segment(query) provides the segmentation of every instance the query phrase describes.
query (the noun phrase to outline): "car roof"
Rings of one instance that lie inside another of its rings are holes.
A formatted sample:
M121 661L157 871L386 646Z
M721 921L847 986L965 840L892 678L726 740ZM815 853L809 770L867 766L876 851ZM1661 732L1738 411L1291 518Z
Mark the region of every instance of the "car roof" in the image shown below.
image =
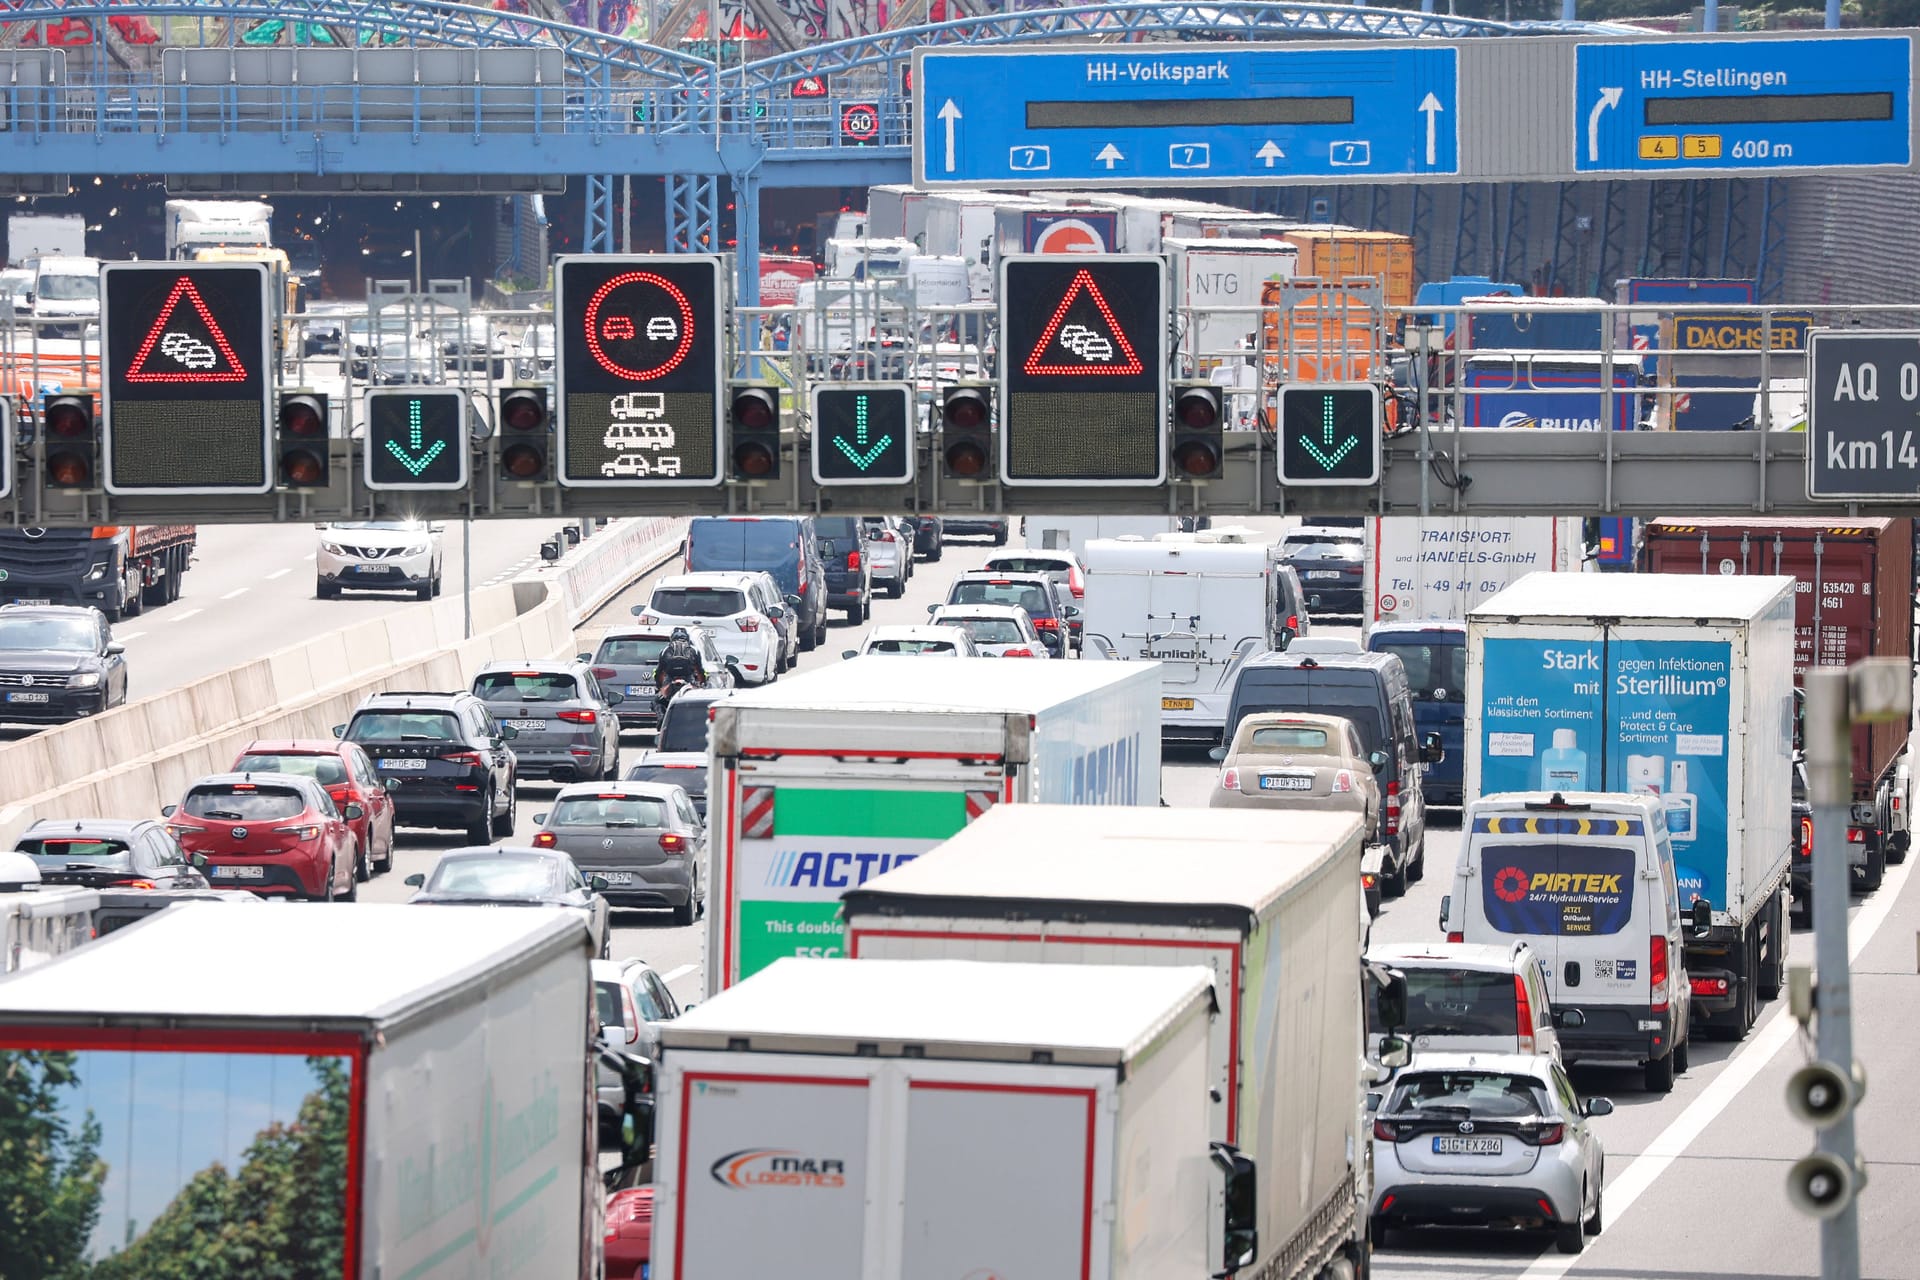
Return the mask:
M541 659L522 661L494 661L485 664L476 671L475 679L482 675L524 671L539 674L560 674L575 675L585 665L576 660Z
M1429 941L1420 943L1373 945L1365 953L1366 960L1402 967L1447 967L1510 973L1523 948L1530 950L1530 945L1521 940L1508 945L1477 943L1453 943Z
M1550 1069L1556 1062L1550 1054L1488 1051L1430 1051L1422 1050L1413 1063L1400 1071L1399 1079L1404 1080L1407 1076L1437 1071L1477 1070L1534 1076L1543 1080L1550 1080Z
M888 624L874 627L866 638L868 643L881 639L913 639L967 641L967 636L962 629L954 626L935 624Z
M515 855L550 860L571 862L571 856L564 851L502 844L504 845L474 845L455 847L443 851L436 862L454 858L476 858L490 856Z
M34 605L13 603L0 605L0 616L15 617L77 618L89 615L102 616L92 606Z
M100 837L105 836L119 837L129 835L145 827L155 825L153 819L60 818L39 820L33 823L22 833L20 838L55 836L65 834Z
M1368 641L1378 636L1422 635L1445 634L1457 638L1461 643L1465 642L1466 622L1457 620L1426 619L1428 620L1385 621L1374 624L1369 632Z
M740 571L717 570L686 573L668 576L655 584L655 589L692 586L723 586L739 588L745 585L738 580Z
M186 790L190 791L206 787L231 787L238 784L246 784L283 786L302 791L324 792L317 782L305 776L261 771L229 772L205 775L192 782Z
M979 580L991 579L997 581L1023 582L1029 584L1039 584L1052 585L1052 580L1042 573L1022 571L1005 571L986 569L964 571L955 577L954 581Z
M653 799L670 799L672 792L684 790L676 785L662 783L621 780L565 784L553 797L554 801L582 796L599 796L612 794Z
M1016 615L1030 616L1022 606L987 603L952 603L939 605L933 618L949 617L971 619L1003 618L1015 619Z
M473 697L468 691L445 692L423 691L406 692L377 692L367 696L355 712L377 706L383 708L423 706L427 709L447 710L452 703Z
M1342 526L1302 525L1282 535L1284 540L1292 540L1305 538L1365 542L1365 530Z
M239 754L322 755L338 755L347 747L357 745L334 739L303 739L275 740L261 739L249 743Z
M1293 724L1324 728L1336 734L1351 723L1344 717L1309 712L1275 711L1252 713L1243 717L1235 734L1249 726L1256 728Z
M1566 810L1530 810L1529 805L1547 805L1557 796L1567 806L1583 806L1595 813L1629 814L1643 818L1665 812L1660 797L1638 794L1589 792L1573 792L1555 793L1537 791L1504 793L1473 800L1468 807L1472 815L1499 814L1517 812L1561 813Z
M1397 655L1372 651L1292 654L1286 651L1269 651L1249 658L1243 665L1242 671L1267 670L1323 670L1384 672L1390 664L1397 667L1402 665Z
M1061 549L1009 548L995 551L988 556L988 563L998 560L1015 558L1056 561L1063 567L1080 567L1080 560L1072 551Z

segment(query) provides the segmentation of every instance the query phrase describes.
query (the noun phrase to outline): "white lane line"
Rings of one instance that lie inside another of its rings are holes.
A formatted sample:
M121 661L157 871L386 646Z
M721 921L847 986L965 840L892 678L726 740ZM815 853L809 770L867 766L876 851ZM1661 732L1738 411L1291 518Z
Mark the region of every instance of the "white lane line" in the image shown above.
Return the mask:
M223 601L234 599L244 594L250 589L246 587L240 587L218 598Z
M1793 1038L1799 1026L1788 1016L1783 1000L1776 1003L1775 1012L1730 1060L1724 1070L1606 1188L1606 1211L1609 1224L1618 1224L1629 1207L1743 1091ZM1915 863L1911 861L1896 868L1889 868L1879 892L1854 915L1849 928L1849 961L1855 961L1890 913ZM1522 1275L1521 1280L1556 1280L1573 1268L1582 1255L1543 1255Z
M675 981L696 971L698 966L695 962L681 965L661 976L663 982L669 985Z
M171 623L177 623L185 621L199 615L203 611L199 609L193 609L165 618L164 620Z
M291 568L283 568L264 576L269 581L280 578L291 572Z
M126 643L140 638L147 633L140 631L123 632L113 631L112 638L115 642Z

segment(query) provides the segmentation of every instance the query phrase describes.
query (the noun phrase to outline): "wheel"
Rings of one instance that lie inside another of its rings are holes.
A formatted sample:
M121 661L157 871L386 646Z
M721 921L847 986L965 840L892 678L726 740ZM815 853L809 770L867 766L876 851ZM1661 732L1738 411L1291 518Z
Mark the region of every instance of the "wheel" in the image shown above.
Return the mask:
M493 794L489 792L475 820L466 826L466 842L471 845L482 845L490 843L490 833L492 824Z
M862 601L861 608L860 621L870 621L872 614L872 594L870 589Z
M316 598L325 600L338 598L340 594L340 588L334 584L330 584L320 580L316 580Z
M346 891L335 896L334 901L352 903L358 900L359 885L358 866L351 869L348 878L348 887Z
M143 588L140 594L140 605L143 610L146 605L163 606L169 599L168 587L174 577L174 560L172 551L162 552L162 576L160 580Z
M1384 1219L1375 1217L1370 1220L1369 1232L1373 1246L1378 1249L1387 1249L1391 1247L1394 1233L1392 1228L1388 1226Z
M1580 1254L1585 1248L1585 1234L1582 1223L1577 1220L1571 1223L1561 1223L1555 1225L1555 1238L1558 1251L1565 1254Z
M1767 937L1766 958L1759 968L1758 995L1760 999L1771 1000L1779 996L1783 984L1786 953L1789 941L1784 899L1785 889L1776 890L1765 911Z
M356 852L354 874L356 882L365 882L371 879L371 862L367 848L356 842Z
M905 587L903 583L898 581L888 584L887 594L890 599L900 599L904 594Z
M510 786L507 806L504 814L494 816L492 820L492 834L496 837L511 837L514 833L517 808L517 787Z
M183 577L189 562L189 555L186 547L176 548L169 553L170 558L169 571L165 586L165 595L164 602L169 603L179 600L182 590Z
M1404 864L1396 868L1389 863L1384 865L1379 880L1383 900L1400 898L1406 893L1408 885L1407 869Z
M1902 832L1889 835L1885 860L1890 866L1905 863L1910 841L1910 833Z
M443 580L441 572L437 569L434 572L431 583L431 592L433 597L437 597L442 594L443 586Z
M1584 1230L1586 1235L1595 1236L1601 1234L1604 1225L1603 1220L1604 1182L1596 1196L1593 1211L1584 1224Z
M313 898L313 901L329 903L335 901L336 896L334 883L336 869L331 863L328 868L321 893Z
M1424 877L1424 863L1426 839L1423 831L1418 851L1407 869L1406 878L1408 883L1419 883Z
M1644 1072L1644 1083L1646 1091L1657 1094L1666 1094L1671 1092L1674 1085L1676 1067L1673 1052L1666 1055L1646 1062Z
M1675 1075L1684 1074L1690 1069L1690 1034L1675 1045L1672 1053Z
M690 893L689 900L686 904L672 908L672 924L676 927L684 927L691 926L695 920L695 907Z
M1009 533L1006 528L1002 528L994 535L992 545L997 546L1003 546L1008 543Z
M810 648L817 647L827 642L827 620L824 613L813 634L813 643Z
M384 857L375 860L373 865L376 873L385 873L391 871L393 863L395 837L390 833Z
M939 562L942 558L943 552L942 546L937 542L928 554L926 558L929 563Z
M847 613L847 618L849 625L859 625L863 619L863 615L862 606L857 604L848 608Z
M1887 861L1884 840L1874 839L1868 842L1866 867L1855 874L1854 883L1855 887L1866 894L1877 891L1883 883Z
M815 628L805 625L803 620L801 628L798 634L798 647L801 652L812 651L823 637L816 632Z
M431 600L435 593L435 585L430 578L429 581L415 589L415 596L417 600L424 601Z

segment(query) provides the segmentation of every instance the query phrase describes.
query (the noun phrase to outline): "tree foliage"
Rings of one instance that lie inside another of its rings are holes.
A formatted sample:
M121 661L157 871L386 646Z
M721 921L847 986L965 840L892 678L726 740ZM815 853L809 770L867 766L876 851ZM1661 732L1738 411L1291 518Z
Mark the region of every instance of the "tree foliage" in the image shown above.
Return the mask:
M73 1085L76 1055L68 1051L0 1051L0 1276L39 1280L79 1280L87 1274L84 1258L88 1240L97 1222L106 1170L98 1155L101 1131L91 1117L74 1134L59 1108L60 1093Z

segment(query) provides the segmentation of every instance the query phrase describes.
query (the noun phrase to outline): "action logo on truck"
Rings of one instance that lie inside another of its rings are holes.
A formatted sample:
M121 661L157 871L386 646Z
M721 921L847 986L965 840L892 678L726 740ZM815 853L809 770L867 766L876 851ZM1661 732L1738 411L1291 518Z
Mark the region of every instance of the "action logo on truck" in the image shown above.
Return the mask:
M1556 845L1487 846L1484 856L1484 910L1490 925L1501 933L1544 936L1606 935L1619 932L1631 917L1634 854L1631 850L1607 847L1585 847L1569 842Z

